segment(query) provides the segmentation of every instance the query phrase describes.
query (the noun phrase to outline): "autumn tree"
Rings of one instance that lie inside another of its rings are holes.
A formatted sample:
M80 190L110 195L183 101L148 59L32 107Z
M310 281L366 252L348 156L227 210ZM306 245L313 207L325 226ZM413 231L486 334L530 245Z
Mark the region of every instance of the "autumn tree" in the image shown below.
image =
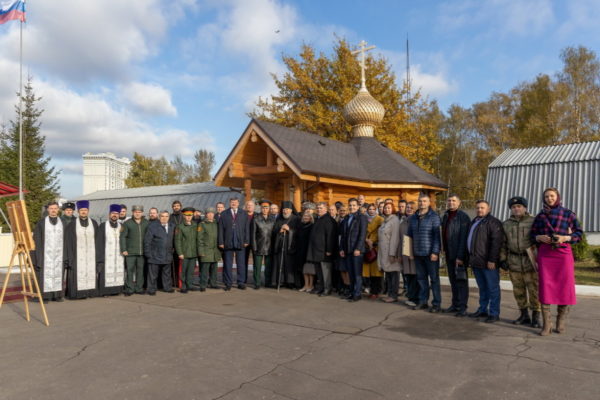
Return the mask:
M214 167L215 163L215 156L212 151L201 149L195 152L193 164L186 162L180 155L176 155L173 160L169 161L164 157L156 158L149 157L136 152L133 157L129 174L125 181L126 186L130 188L139 187L204 182L211 180L211 171Z
M304 45L298 57L284 56L283 61L288 69L282 76L272 75L279 92L267 99L259 98L254 111L248 114L252 117L311 132L341 141L349 141L351 128L344 119L342 113L343 108L357 93L360 87L360 67L347 42L341 38L334 46L332 54L316 53L312 46ZM432 162L441 148L436 140L436 130L438 126L435 119L427 118L438 113L436 104L422 98L418 92L409 97L407 87L398 88L391 66L385 58L368 55L366 59L366 83L369 93L385 107L385 116L381 126L374 131L376 138L393 150L398 152L425 169L432 170Z

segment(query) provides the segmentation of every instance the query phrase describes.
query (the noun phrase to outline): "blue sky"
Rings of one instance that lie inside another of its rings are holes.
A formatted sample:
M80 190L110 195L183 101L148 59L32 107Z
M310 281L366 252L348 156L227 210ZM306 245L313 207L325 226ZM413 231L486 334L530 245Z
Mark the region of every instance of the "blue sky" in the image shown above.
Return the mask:
M563 47L582 45L600 53L600 2L591 0L561 1L530 0L372 1L196 0L92 0L88 1L62 0L59 9L56 1L27 1L28 22L25 28L25 68L33 77L34 89L42 97L42 130L46 137L47 152L61 171L60 180L63 197L72 198L82 193L82 153L109 151L129 158L135 150L148 155L171 158L178 153L189 158L197 148L208 148L216 152L218 165L222 162L248 123L247 113L259 96L267 96L275 90L270 73L283 73L281 54L296 54L304 42L326 52L330 51L336 35L354 43L364 40L377 46L376 52L388 58L397 72L399 82L404 78L406 34L410 39L413 83L445 109L454 102L465 106L487 99L492 91L504 91L541 73L553 74L561 68L559 53ZM18 89L18 22L0 25L0 124L14 118L15 93Z

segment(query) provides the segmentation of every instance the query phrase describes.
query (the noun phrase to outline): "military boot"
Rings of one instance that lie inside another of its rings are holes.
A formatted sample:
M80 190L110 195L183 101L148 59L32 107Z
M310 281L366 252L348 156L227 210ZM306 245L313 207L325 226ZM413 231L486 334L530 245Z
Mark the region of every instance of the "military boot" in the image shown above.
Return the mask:
M558 312L556 322L556 328L555 332L559 333L565 333L566 331L566 318L569 311L569 306L567 305L558 305Z
M543 327L541 333L540 331L540 336L549 336L552 330L551 313L550 305L546 304L542 304Z
M540 320L540 312L536 310L532 311L531 323L531 327L535 328L539 328L541 327Z
M527 324L531 324L531 320L528 311L528 309L521 309L520 311L521 313L519 317L515 320L514 319L513 324L523 325Z

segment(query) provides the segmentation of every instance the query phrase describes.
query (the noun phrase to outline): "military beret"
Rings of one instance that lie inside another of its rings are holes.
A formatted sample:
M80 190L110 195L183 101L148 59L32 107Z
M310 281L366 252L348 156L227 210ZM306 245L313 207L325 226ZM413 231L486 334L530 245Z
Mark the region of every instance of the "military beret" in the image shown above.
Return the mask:
M141 211L143 212L144 210L143 205L133 205L132 207L132 211Z
M508 200L508 207L510 208L514 205L521 205L525 207L526 208L528 207L528 203L526 198L519 196L515 196Z
M208 207L207 209L206 207L205 214L212 213L216 213L216 209L213 207Z

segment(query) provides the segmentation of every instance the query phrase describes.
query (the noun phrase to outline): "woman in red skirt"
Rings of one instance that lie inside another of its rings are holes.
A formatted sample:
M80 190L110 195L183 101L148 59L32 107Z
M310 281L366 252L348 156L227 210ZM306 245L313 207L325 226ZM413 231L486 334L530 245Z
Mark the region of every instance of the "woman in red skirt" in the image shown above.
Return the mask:
M539 245L537 259L539 274L539 299L542 304L543 328L539 335L546 336L551 333L552 327L550 305L554 304L558 305L557 311L556 332L562 334L565 330L565 324L570 305L576 305L574 266L574 258L572 252L571 245L581 240L582 230L574 212L562 206L559 191L554 188L549 188L544 191L543 210L537 215L533 224L531 233L532 237Z

